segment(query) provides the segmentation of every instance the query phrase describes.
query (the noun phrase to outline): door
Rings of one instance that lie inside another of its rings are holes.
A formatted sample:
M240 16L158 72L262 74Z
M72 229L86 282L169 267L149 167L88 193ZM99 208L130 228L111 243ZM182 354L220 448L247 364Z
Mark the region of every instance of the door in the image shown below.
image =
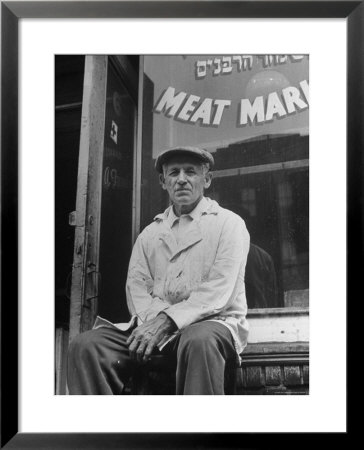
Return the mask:
M84 78L76 202L76 210L70 214L70 222L75 228L75 235L72 274L70 312L70 341L78 334L91 328L98 314L113 322L128 320L128 314L125 296L125 282L132 244L133 188L134 159L136 136L137 72L129 57L111 57L99 55L97 56L86 56Z

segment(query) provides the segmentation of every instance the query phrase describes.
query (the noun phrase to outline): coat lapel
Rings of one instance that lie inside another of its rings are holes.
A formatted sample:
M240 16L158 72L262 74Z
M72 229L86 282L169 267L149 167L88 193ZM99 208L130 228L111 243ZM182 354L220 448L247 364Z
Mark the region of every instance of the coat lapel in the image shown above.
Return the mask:
M201 231L199 224L197 220L193 220L192 225L192 226L189 232L181 242L176 250L173 254L170 260L172 260L176 257L183 251L199 242L203 239Z
M170 261L177 257L180 253L194 245L199 242L203 239L201 229L199 224L200 218L194 218L191 229L188 234L178 246L174 235L166 221L171 206L163 213L159 214L153 219L163 222L163 229L159 236L159 239L164 242L165 245L171 254ZM218 204L214 201L210 202L202 213L203 214L218 214Z
M159 239L163 242L168 249L170 253L170 254L174 254L177 250L177 243L175 238L172 232L171 231L166 229L159 235Z

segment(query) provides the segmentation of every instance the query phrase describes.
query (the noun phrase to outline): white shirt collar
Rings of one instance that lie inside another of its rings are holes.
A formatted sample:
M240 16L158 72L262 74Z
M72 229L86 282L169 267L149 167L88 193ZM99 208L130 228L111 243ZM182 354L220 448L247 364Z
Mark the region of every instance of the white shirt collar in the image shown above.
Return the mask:
M191 212L187 214L183 214L183 215L191 217L192 221L200 217L205 210L206 210L208 202L206 198L202 197L198 204L196 206ZM171 228L172 228L174 224L179 218L174 212L174 211L173 207L170 207L168 214L167 220Z

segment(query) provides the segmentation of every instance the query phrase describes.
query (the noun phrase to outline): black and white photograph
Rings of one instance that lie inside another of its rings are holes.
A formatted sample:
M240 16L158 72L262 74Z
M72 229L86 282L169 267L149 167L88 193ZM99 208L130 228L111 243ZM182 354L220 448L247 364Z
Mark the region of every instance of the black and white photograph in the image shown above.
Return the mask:
M363 42L364 2L326 1L165 0L59 1L1 1L1 313L1 448L182 448L254 448L277 441L280 446L319 444L320 435L334 434L336 444L350 429L348 413L348 310L350 291L357 300L363 269Z
M149 55L55 54L55 374L54 394L59 395L309 395L309 54L262 54Z

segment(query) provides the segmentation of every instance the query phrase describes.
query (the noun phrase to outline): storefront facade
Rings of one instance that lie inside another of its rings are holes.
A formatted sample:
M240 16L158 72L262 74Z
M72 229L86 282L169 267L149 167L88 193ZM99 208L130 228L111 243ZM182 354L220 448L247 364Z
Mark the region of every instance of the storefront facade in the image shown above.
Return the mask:
M56 168L56 393L66 393L64 370L67 344L75 335L92 327L97 314L113 322L125 322L129 318L124 291L128 263L133 243L140 231L168 206L168 197L160 187L154 165L157 154L166 148L179 145L201 146L211 151L215 159L212 187L205 193L246 220L252 243L247 279L248 317L251 329L248 347L244 353L239 394L308 393L309 289L309 206L308 57L304 55L235 55L121 56L57 56L55 65L56 79L55 136ZM264 267L264 273L257 276L254 261Z

